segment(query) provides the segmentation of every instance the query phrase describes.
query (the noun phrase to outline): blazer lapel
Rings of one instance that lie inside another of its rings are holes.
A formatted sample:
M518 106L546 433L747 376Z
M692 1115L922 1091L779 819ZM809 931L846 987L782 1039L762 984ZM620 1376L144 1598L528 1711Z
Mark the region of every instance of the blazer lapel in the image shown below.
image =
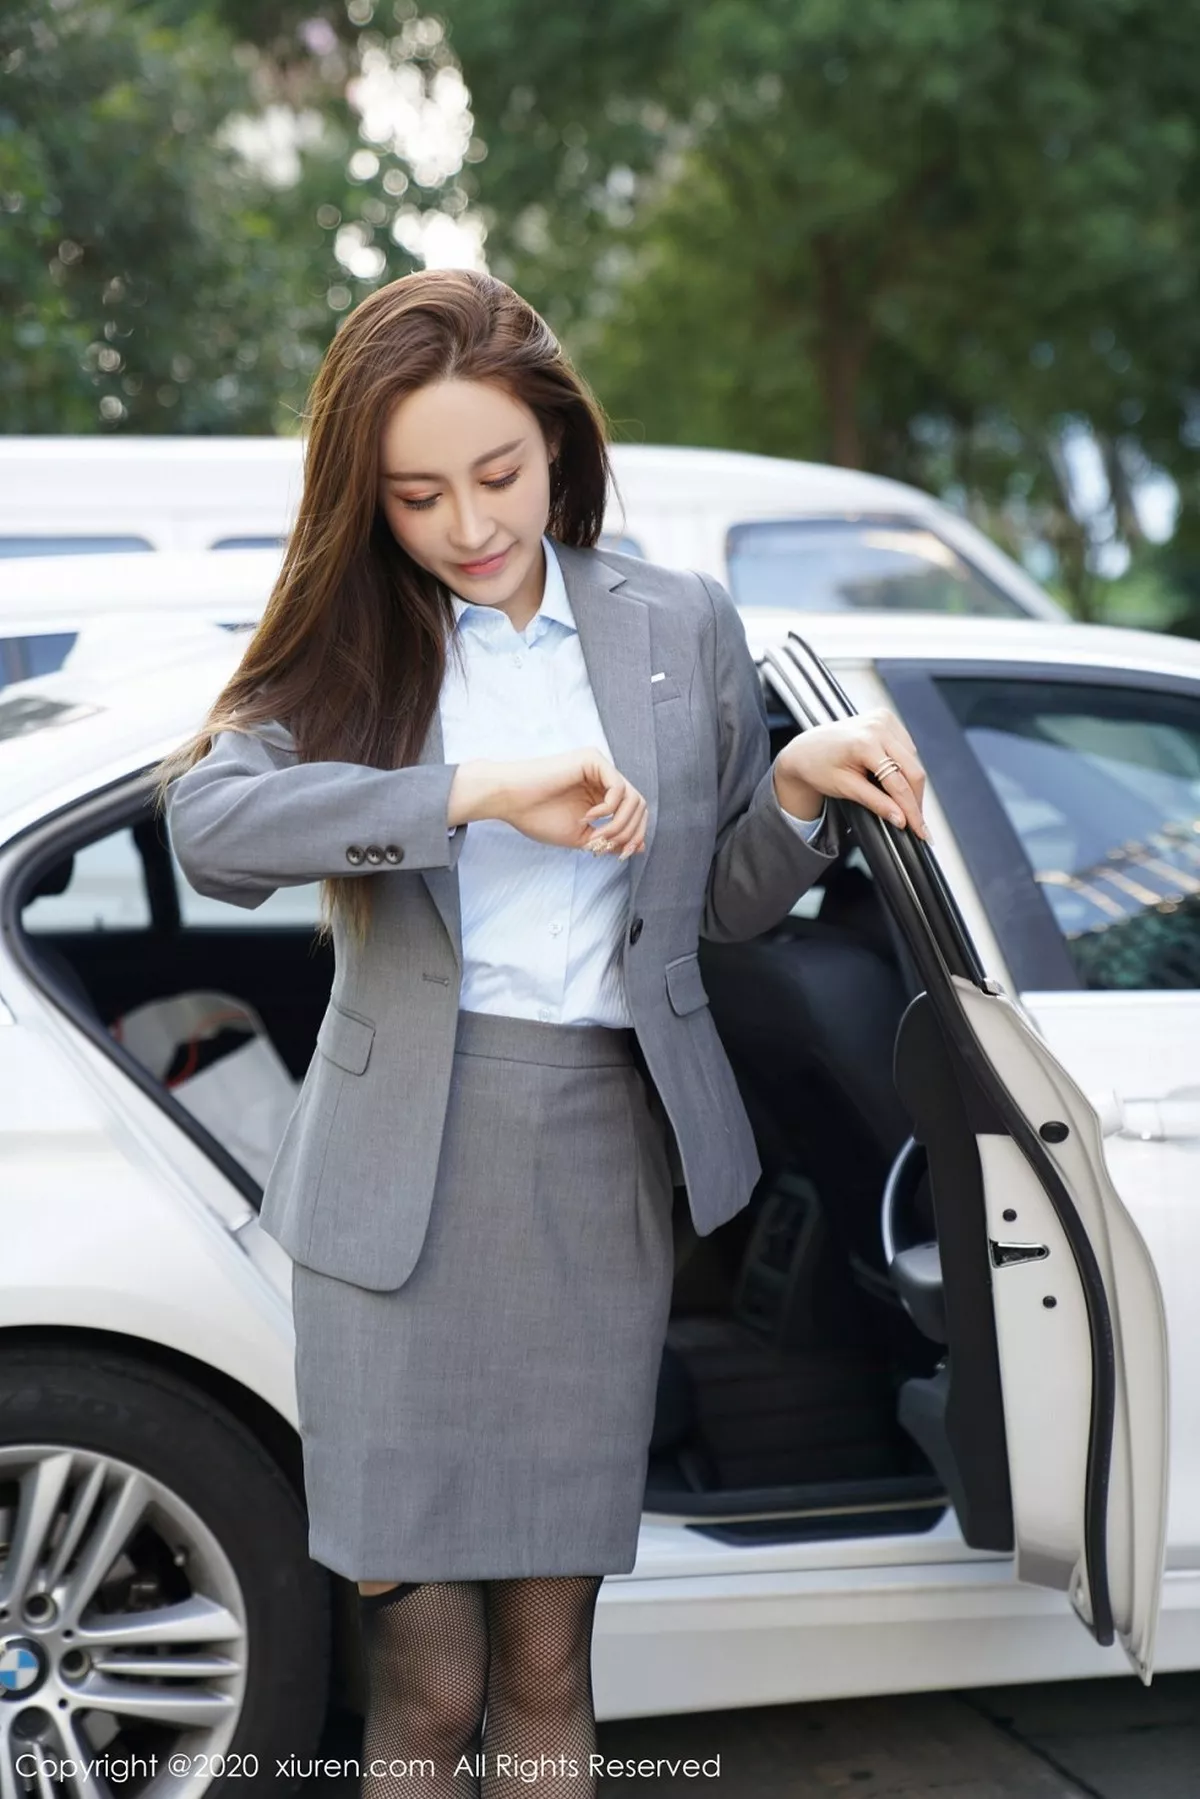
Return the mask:
M462 965L461 902L457 870L449 866L419 870L448 931L460 973ZM444 762L443 736L439 708L435 708L431 725L417 761L418 766Z
M579 636L584 662L614 765L647 800L646 851L631 858L631 896L636 893L652 844L658 812L658 764L650 682L651 658L649 615L646 603L627 590L626 578L595 553L554 543ZM448 867L420 871L447 929L460 971L462 964L461 905L457 869ZM424 765L444 761L440 710L436 710L417 764Z
M649 613L646 603L629 590L626 578L596 553L554 543L580 639L583 657L613 764L647 800L646 849L630 858L631 895L635 895L650 852L658 813L658 763L650 682L651 660Z

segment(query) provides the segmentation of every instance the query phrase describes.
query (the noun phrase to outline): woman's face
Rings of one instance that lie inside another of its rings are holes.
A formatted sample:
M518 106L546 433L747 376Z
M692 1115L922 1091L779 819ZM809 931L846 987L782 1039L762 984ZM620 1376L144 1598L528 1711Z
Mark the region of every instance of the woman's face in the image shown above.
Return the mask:
M522 402L492 384L452 379L424 386L398 403L386 421L381 438L379 502L395 538L410 555L460 597L474 603L532 614L541 601L544 565L540 541L547 523L550 503L550 452L535 414Z

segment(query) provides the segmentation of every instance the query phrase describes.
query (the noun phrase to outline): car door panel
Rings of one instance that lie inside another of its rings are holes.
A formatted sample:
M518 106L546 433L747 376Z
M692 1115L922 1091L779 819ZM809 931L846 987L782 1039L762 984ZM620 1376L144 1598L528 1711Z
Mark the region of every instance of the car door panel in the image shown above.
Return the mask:
M967 1540L1001 1547L1004 1507L981 1491L985 1467L1003 1456L1011 1494L1011 1539L1021 1579L1063 1590L1101 1644L1119 1635L1141 1677L1149 1678L1164 1556L1167 1443L1167 1356L1163 1302L1150 1254L1106 1171L1100 1118L1023 1014L985 974L931 850L862 806L844 808L883 897L905 936L925 989L901 1025L896 1051L896 1084L926 1142L943 1263L949 1342L947 1365L923 1391L905 1393L910 1427L922 1442L936 1439L941 1404L941 1461ZM835 678L796 633L764 657L764 675L801 726L854 712ZM988 1377L992 1357L999 1374L999 1407Z
M1054 1054L1105 1116L1108 1172L1154 1254L1166 1305L1173 1373L1171 1405L1170 1565L1192 1565L1200 1542L1200 1389L1192 1376L1200 1349L1193 1271L1200 1246L1195 1202L1200 1100L1200 682L1183 668L1166 670L1157 652L1151 665L952 658L879 664L888 690L900 703L965 861L964 876L987 901L1019 1001ZM1003 886L999 913L990 903Z
M1164 1301L1153 1261L1108 1172L1101 1121L1088 1099L1020 1010L1002 996L990 996L955 980L970 1026L1026 1120L1039 1122L1037 1156L1054 1167L1058 1180L1035 1176L1031 1159L1012 1136L982 1140L990 1241L1000 1246L1018 1237L1049 1248L1048 1258L993 1266L993 1295L1005 1389L1010 1468L1016 1504L1017 1573L1022 1579L1065 1586L1077 1610L1102 1638L1115 1630L1142 1673L1150 1667L1165 1547L1168 1423L1168 1359ZM1085 1530L1095 1534L1082 1564L1073 1562L1079 1532L1073 1506L1081 1464L1085 1469ZM1107 1567L1107 1592L1088 1589L1088 1567ZM1091 1404L1080 1403L1078 1372L1090 1363ZM1047 1456L1063 1459L1063 1479L1045 1479ZM1040 1382L1043 1402L1035 1413L1024 1394ZM1084 1410L1089 1412L1085 1462L1080 1464ZM1099 1451L1107 1432L1110 1448L1105 1471ZM1052 1435L1040 1427L1046 1417L1056 1423Z

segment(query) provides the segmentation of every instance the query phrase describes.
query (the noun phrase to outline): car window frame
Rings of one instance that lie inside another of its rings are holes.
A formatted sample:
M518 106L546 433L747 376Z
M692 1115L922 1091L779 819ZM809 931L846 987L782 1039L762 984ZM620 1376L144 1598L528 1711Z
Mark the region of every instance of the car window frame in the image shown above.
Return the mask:
M917 659L878 659L874 666L916 744L1018 992L1108 992L1087 987L1077 969L1055 915L1028 862L1025 849L968 738L936 683L945 679L1004 680L1175 695L1200 702L1200 679L1158 671L1068 662L924 657Z

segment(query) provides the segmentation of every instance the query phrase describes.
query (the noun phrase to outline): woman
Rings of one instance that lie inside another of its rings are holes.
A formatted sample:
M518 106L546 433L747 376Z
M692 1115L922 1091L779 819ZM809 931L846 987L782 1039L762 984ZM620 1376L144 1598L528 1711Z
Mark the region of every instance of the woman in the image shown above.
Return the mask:
M744 1206L760 1170L749 1125L705 1000L696 939L745 939L777 922L837 853L837 827L823 796L851 797L920 833L923 778L910 739L890 712L807 731L770 763L762 691L731 599L711 579L596 550L610 477L600 411L541 319L506 285L477 273L416 273L373 292L341 325L314 384L299 514L265 616L198 736L164 765L161 787L180 864L197 891L253 908L278 886L321 880L337 970L318 1045L263 1196L262 1223L292 1255L297 1388L312 1555L358 1585L368 1686L364 1789L371 1794L495 1794L523 1768L548 1796L595 1792L590 1638L602 1575L633 1569L671 1284L673 1176L682 1178L701 1235Z

